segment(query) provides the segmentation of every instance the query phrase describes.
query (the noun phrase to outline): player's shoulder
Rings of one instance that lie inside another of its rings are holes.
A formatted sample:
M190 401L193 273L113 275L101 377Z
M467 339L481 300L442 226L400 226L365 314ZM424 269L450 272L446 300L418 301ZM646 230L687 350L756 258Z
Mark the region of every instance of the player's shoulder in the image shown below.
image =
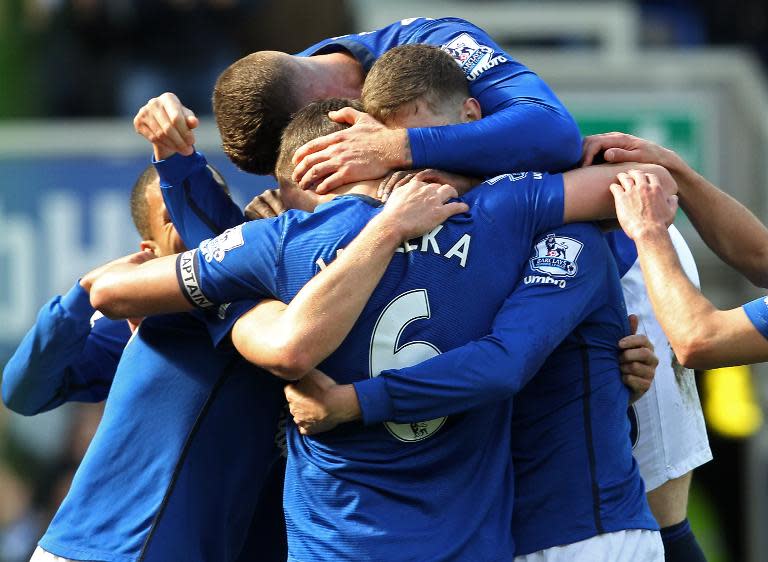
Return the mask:
M463 198L472 207L477 205L488 210L502 205L505 209L518 208L521 212L529 207L530 203L543 194L547 194L551 192L562 193L563 187L562 174L551 174L544 172L530 171L532 172L519 172L502 174L486 180Z

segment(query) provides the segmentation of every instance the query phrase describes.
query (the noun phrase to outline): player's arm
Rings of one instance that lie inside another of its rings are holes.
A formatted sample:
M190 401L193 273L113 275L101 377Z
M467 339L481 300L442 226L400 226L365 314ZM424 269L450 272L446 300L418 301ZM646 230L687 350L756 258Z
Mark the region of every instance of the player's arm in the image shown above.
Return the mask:
M153 162L160 178L160 185L165 204L174 225L188 248L196 247L203 240L217 235L225 230L243 222L243 213L215 179L205 157L194 149L195 136L193 130L200 124L192 111L182 105L178 98L172 93L166 93L151 100L141 108L134 119L134 129L151 143L153 148Z
M632 173L619 175L619 182L611 187L615 197L618 217L625 232L635 241L648 292L656 315L680 362L691 368L707 369L737 364L746 364L768 360L768 339L762 334L766 333L765 300L757 300L740 308L724 311L719 310L696 289L682 269L665 225L674 215L677 206L670 204L658 186L644 174Z
M312 423L320 420L322 429L361 417L365 423L392 421L406 423L453 414L512 396L537 372L549 355L592 310L594 297L604 284L601 280L607 274L605 261L609 257L600 233L594 227L580 227L586 229L579 239L585 246L580 256L578 274L563 284L525 283L522 279L495 317L491 332L487 336L408 368L384 371L376 377L350 385L331 386L322 384L322 376L315 374L311 392L324 387L323 396L306 396L305 386L287 387L286 394L293 412L302 431L315 432ZM529 266L523 277L538 275Z
M628 163L596 165L568 171L563 174L564 207L563 222L567 223L599 220L616 218L616 208L610 189L611 184L615 182L618 174L634 170L647 174L653 174L657 179L659 185L667 197L674 196L678 191L678 186L671 174L663 167L655 164L628 162Z
M88 274L64 295L55 297L41 308L36 321L5 366L2 379L2 398L8 408L23 415L32 415L49 410L69 401L97 402L106 398L123 349L130 335L127 322L114 322L102 317L92 319L95 311L88 300L92 274ZM144 259L143 252L126 258Z
M679 203L707 245L724 261L742 273L757 286L768 287L768 230L752 212L732 197L719 189L695 171L678 155L672 151L644 139L621 133L606 133L585 138L583 161L585 165L590 164L596 155L603 153L607 162L624 162L631 161L657 163L667 168L679 184Z
M350 331L388 266L395 251L404 242L431 230L454 214L467 211L466 203L447 202L458 194L448 185L438 186L415 181L398 190L390 199L382 212L373 219L334 261L305 285L287 307L277 302L260 304L237 321L232 329L232 341L236 348L246 359L271 371L282 378L295 379L302 377L338 347Z
M435 168L468 174L490 176L506 172L527 170L560 171L575 165L581 153L581 136L573 118L545 83L537 76L498 47L486 33L468 22L452 18L429 21L408 41L443 46L465 34L480 47L491 50L485 63L464 69L470 80L470 94L478 100L486 117L476 122L438 127L407 129L387 129L366 115L349 109L332 113L333 119L354 124L351 128L310 142L296 152L294 178L304 189L318 183L317 192L324 193L351 181L381 177L389 170L407 168ZM376 41L375 31L369 40Z

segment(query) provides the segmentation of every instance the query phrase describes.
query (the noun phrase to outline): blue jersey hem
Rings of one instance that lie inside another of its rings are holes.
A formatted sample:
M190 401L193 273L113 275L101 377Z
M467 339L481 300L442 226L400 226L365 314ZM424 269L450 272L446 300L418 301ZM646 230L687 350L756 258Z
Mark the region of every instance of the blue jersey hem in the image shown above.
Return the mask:
M38 543L40 547L54 555L75 560L106 562L135 562L138 558L138 553L134 556L126 556L90 549L81 549L73 547L68 547L49 540L44 536Z

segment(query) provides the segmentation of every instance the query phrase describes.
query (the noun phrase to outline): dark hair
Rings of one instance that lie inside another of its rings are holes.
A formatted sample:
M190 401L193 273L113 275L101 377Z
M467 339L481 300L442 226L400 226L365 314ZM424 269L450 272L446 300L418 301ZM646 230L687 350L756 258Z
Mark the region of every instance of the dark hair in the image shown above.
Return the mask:
M143 240L147 240L151 238L149 222L149 207L146 196L147 187L153 182L158 181L159 177L154 165L150 164L142 172L135 183L131 191L130 202L131 215L135 226L140 236Z
M245 171L258 174L271 174L274 170L282 131L289 121L292 113L300 108L296 91L298 87L293 63L287 54L270 51L262 51L244 57L229 66L219 77L214 88L212 103L214 113L221 137L223 150L236 166Z
M331 98L313 102L295 113L289 123L282 132L277 162L275 168L275 175L279 183L289 181L295 167L292 162L292 158L296 150L306 143L317 138L350 127L345 123L336 123L328 117L328 112L348 107L360 109L360 104L355 100L340 98Z
M410 44L396 47L388 51L375 62L368 74L364 83L361 99L365 111L380 120L386 120L403 106L420 98L424 99L430 108L437 111L447 103L469 97L469 89L468 82L464 74L453 58L446 52L435 46L419 44Z
M137 230L142 240L148 240L152 239L149 216L150 212L149 205L146 195L148 186L155 182L159 182L159 176L153 164L149 164L142 172L136 181L132 189L130 197L130 207L132 219ZM226 181L218 170L209 164L207 167L210 171L214 180L225 193L229 195L230 191Z

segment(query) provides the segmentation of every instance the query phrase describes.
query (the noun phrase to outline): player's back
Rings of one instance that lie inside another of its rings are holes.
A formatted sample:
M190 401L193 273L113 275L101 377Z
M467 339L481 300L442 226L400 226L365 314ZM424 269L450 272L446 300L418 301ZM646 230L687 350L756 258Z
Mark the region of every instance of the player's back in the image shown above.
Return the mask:
M289 433L289 460L286 478L286 518L292 559L458 559L509 560L513 550L509 530L512 496L508 448L511 404L505 401L447 418L411 424L389 423L371 427L347 426L316 437L302 437L294 427ZM361 380L387 369L411 365L487 334L499 307L514 288L527 261L535 232L557 226L562 219L561 178L520 174L501 178L476 190L466 198L470 211L449 220L431 233L410 242L395 257L346 341L320 367L342 384ZM286 226L278 278L279 298L290 299L317 270L316 262L328 264L349 239L348 230L355 234L379 210L373 200L351 196L339 198Z
M512 426L512 447L516 482L513 530L518 556L556 546L577 542L601 533L633 529L657 529L656 524L647 506L643 485L631 450L629 420L627 416L628 392L622 382L618 364L617 342L627 333L627 319L618 274L605 240L598 240L601 247L584 248L591 253L602 252L607 267L590 275L602 277L595 285L598 293L587 316L547 359L537 374L514 398L515 407ZM561 230L567 233L574 225Z
M103 419L76 474L70 490L40 544L47 550L66 558L113 561L185 559L192 561L234 560L243 545L264 477L276 453L273 442L279 407L279 387L229 352L214 350L204 325L187 314L147 318L125 348L106 405Z

